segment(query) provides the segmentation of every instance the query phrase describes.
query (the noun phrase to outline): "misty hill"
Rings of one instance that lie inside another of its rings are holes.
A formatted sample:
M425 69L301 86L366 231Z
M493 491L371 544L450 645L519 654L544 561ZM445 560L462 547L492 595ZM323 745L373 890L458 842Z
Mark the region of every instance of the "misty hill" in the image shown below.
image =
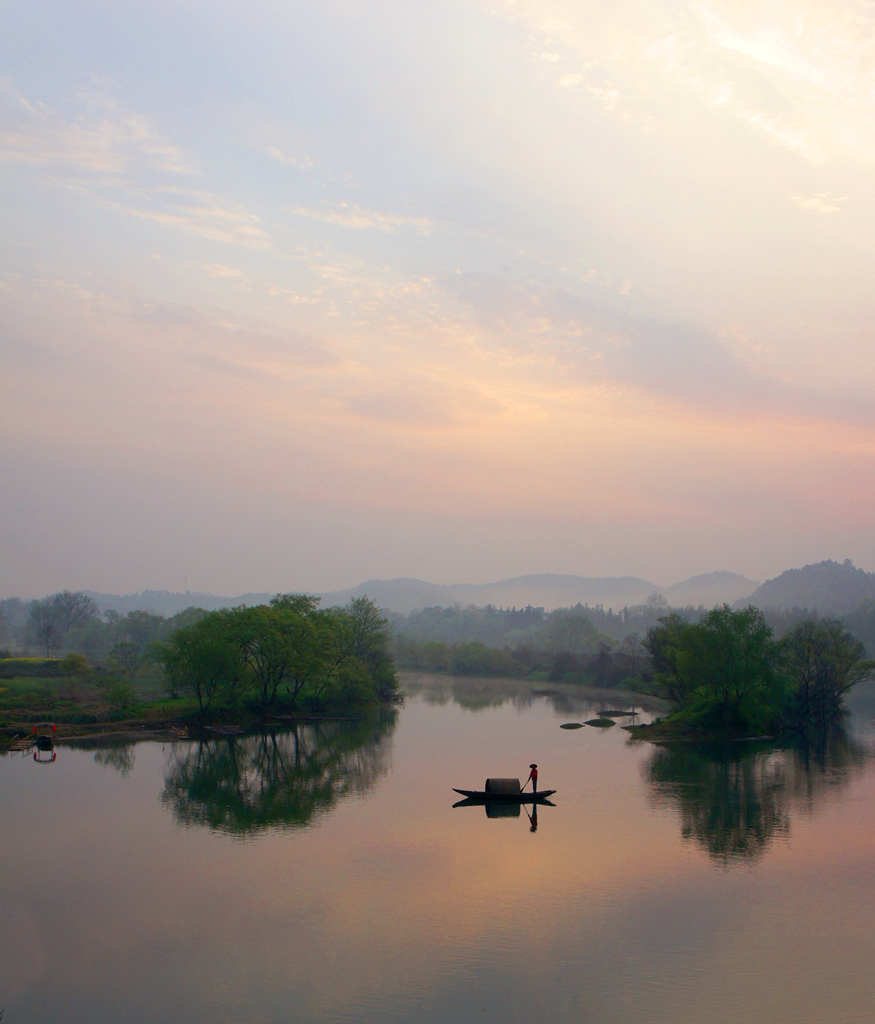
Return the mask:
M855 567L849 558L841 563L829 560L786 571L773 579L766 581L749 596L750 603L762 608L788 609L801 608L832 614L842 614L854 611L866 600L875 600L875 574Z
M123 616L133 611L144 611L157 615L170 617L192 606L210 611L245 605L257 605L269 602L275 594L247 594L235 597L228 597L199 592L171 592L164 590L146 590L138 593L123 595L106 594L92 591L85 591L95 602L100 611L114 610Z
M399 578L388 580L371 579L351 588L322 593L322 607L343 606L356 597L366 596L373 600L381 609L405 613L427 607L442 605L452 605L457 600L447 594L454 588L411 578Z
M323 594L324 605L346 604L353 597L368 595L381 607L390 611L405 613L431 606L473 605L506 607L532 605L552 609L582 603L617 607L642 602L657 589L652 582L633 577L605 578L592 578L561 574L535 574L482 584L437 585L413 579L370 580L350 589Z
M709 608L725 603L732 604L749 598L757 588L758 583L741 575L725 571L719 571L695 576L661 590L672 607L701 606Z
M404 614L429 606L476 605L510 608L529 605L549 610L581 604L616 609L645 603L652 594L659 592L674 606L699 605L709 607L750 595L757 586L757 582L731 572L716 572L694 577L663 589L642 577L586 577L564 574L533 574L482 584L437 585L414 579L370 580L350 589L323 594L324 605L345 604L353 597L368 595L383 609Z

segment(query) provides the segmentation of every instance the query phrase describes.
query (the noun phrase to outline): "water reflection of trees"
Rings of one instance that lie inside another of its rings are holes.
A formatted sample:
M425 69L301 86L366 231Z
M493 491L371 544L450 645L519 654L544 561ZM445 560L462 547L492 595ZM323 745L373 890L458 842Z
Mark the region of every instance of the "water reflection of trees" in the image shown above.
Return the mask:
M675 807L680 811L682 836L700 843L714 859L725 864L760 857L776 837L788 834L793 810L810 811L815 804L846 784L864 766L868 751L839 725L810 743L784 748L765 745L681 745L656 749L644 767L654 805Z
M394 711L365 720L352 722L330 721L299 725L248 736L224 736L176 746L170 761L161 800L184 825L202 825L233 834L255 833L275 826L295 827L307 824L316 813L329 809L345 796L366 793L388 769L389 739L395 723Z
M420 697L429 705L444 706L452 702L468 710L476 711L499 707L508 702L518 706L530 706L533 697L530 685L521 681L498 678L460 677L449 675L424 673L405 677L404 688L406 692Z
M136 761L135 743L113 737L94 737L77 739L70 744L79 750L93 751L93 757L95 764L110 767L116 770L124 777L128 776L132 770Z
M130 774L135 762L135 751L133 743L122 744L104 747L96 750L94 754L95 763L114 768L124 777Z
M605 690L572 684L554 684L546 686L542 682L496 677L467 677L430 673L408 673L402 678L405 693L420 697L429 705L444 706L452 702L470 711L493 709L509 703L520 710L531 707L535 699L547 699L557 714L574 714L591 716L599 706L624 707L632 703L637 708L655 710L662 706L659 702L638 694L631 695L622 691Z

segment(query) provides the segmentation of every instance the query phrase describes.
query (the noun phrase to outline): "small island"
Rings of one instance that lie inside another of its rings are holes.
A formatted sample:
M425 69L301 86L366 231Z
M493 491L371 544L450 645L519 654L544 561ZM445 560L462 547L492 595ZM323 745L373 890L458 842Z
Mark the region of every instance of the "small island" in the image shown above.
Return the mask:
M710 612L698 623L687 622L674 612L649 631L644 645L651 654L657 687L672 704L672 712L650 724L624 727L635 738L658 743L761 739L823 731L841 715L844 696L853 685L873 672L875 663L864 659L864 646L835 619L806 619L777 641L760 610L751 606L737 611L725 605Z

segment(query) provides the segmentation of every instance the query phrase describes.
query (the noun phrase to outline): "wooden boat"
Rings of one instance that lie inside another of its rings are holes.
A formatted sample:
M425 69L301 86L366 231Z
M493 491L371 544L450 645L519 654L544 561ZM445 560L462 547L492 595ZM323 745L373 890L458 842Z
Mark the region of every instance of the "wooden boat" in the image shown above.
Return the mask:
M480 803L491 802L536 803L548 800L550 796L556 793L555 789L545 790L540 790L534 793L530 792L504 793L486 790L480 791L464 789L453 787L453 791L474 802Z
M498 802L518 804L525 803L538 803L546 800L557 790L546 790L523 793L519 778L486 778L485 787L483 791L461 789L453 787L454 791L469 800L482 803L489 802Z

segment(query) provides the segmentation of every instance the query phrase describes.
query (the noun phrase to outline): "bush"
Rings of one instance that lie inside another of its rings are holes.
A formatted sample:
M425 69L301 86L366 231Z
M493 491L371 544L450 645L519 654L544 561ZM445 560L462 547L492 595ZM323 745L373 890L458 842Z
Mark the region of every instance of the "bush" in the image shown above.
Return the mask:
M65 676L84 676L89 674L91 669L90 663L85 655L80 653L70 653L60 660L58 667Z
M98 680L97 684L111 708L118 711L129 711L136 705L136 697L134 689L128 681L117 676L111 675L105 675Z

